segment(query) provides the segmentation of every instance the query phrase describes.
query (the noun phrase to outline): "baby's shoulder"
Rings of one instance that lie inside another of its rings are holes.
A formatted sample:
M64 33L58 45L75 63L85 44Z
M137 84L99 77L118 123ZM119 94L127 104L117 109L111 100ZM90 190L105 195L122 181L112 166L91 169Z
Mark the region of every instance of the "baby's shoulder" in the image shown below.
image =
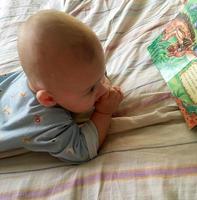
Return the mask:
M8 110L12 110L14 112L18 110L22 110L25 107L27 107L29 100L34 96L32 96L30 91L27 86L27 83L26 78L23 72L21 71L16 71L18 72L14 72L0 76L0 107L3 107L0 109L7 110L4 108L11 108Z
M5 73L1 74L0 72L0 84L8 83L9 82L15 79L19 76L23 74L23 71L14 71L16 72Z
M0 76L0 87L1 91L0 95L6 97L10 97L11 94L11 97L17 96L18 92L24 91L29 92L29 90L27 86L27 80L25 75L23 71L15 71L17 72L12 72L7 74L1 75Z
M37 100L36 95L29 87L27 79L23 71L14 72L9 74L4 75L2 79L4 79L0 83L0 107L4 112L2 117L6 119L13 117L14 114L15 118L19 117L22 120L23 117L27 122L30 117L35 123L42 124L51 124L64 122L70 124L73 120L70 112L66 110L59 106L49 107L45 107L40 104Z

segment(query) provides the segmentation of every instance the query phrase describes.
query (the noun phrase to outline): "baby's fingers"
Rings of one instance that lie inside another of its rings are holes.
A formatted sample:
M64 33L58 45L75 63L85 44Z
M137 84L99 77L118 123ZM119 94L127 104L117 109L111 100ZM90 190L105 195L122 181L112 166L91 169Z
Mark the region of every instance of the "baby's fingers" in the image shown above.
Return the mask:
M120 87L116 86L112 87L114 88L114 90L118 92L121 98L122 101L124 97L124 95Z

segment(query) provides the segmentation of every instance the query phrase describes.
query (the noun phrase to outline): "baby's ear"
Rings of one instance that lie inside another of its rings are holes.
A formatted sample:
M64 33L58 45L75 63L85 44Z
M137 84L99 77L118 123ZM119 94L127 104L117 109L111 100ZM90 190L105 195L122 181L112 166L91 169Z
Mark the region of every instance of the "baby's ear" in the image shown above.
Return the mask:
M39 103L44 106L47 107L51 107L56 105L56 103L54 99L50 93L45 90L40 90L36 93L36 97Z

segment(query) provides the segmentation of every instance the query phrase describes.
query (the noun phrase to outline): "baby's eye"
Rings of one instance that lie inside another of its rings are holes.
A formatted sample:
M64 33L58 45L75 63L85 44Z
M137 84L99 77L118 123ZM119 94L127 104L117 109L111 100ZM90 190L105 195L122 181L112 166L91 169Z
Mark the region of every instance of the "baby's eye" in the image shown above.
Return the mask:
M90 89L89 93L93 93L95 90L95 86L94 86Z

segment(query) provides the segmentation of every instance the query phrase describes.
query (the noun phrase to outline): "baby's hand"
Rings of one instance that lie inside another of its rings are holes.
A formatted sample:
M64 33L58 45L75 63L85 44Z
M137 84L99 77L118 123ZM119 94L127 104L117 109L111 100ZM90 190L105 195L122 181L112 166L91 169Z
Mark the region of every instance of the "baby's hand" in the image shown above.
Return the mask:
M96 102L95 107L95 111L103 114L107 114L112 115L117 109L120 103L123 99L123 94L120 88L113 86L115 87L110 87L108 92L105 94Z

